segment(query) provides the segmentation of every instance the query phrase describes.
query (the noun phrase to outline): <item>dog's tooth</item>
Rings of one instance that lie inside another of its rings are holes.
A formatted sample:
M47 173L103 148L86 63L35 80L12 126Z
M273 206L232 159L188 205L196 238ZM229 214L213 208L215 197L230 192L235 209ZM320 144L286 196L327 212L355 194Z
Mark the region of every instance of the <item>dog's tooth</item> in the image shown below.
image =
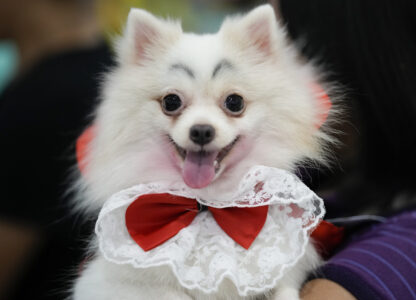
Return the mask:
M214 167L216 174L220 169L220 164L217 159L216 161L215 159L214 163Z

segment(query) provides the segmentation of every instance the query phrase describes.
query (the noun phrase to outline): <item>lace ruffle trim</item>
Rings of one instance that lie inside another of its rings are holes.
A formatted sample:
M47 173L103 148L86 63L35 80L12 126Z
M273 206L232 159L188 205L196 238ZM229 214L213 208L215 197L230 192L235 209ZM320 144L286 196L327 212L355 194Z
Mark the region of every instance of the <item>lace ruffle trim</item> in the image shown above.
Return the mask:
M198 289L208 294L217 291L225 277L233 282L241 296L264 292L274 287L290 267L297 263L304 253L311 232L323 217L325 212L323 201L294 175L284 170L262 166L255 166L246 174L231 197L215 201L207 201L194 196L192 190L183 185L171 185L164 183L141 184L119 192L110 197L101 210L96 226L100 250L106 259L116 264L129 264L136 268L148 268L158 266L169 266L181 285L189 289ZM262 230L248 250L235 243L217 224L208 210L200 213L189 226L183 229L175 236L158 247L146 252L141 249L131 238L125 226L125 213L127 208L138 196L151 193L168 193L195 199L202 204L215 207L249 207L269 205L267 220Z

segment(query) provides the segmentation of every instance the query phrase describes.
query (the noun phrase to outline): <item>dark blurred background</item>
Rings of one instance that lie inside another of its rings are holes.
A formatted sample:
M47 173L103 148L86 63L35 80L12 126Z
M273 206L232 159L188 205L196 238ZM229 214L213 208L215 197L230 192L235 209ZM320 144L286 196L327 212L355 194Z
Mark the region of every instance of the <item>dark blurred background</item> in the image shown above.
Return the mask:
M111 41L120 31L131 6L141 7L163 17L181 18L185 31L216 32L225 15L245 11L267 1L151 0L0 0L0 250L0 299L64 299L85 255L84 248L92 231L94 221L85 220L74 214L70 202L70 195L65 195L71 168L74 164L74 141L91 120L90 115L97 103L101 74L114 64L112 58ZM282 0L269 2L280 9L279 17L304 55L317 61L327 71L327 79L341 83L345 94L343 123L338 125L343 146L338 148L336 162L331 169L306 169L301 166L299 172L307 183L325 197L329 216L345 216L364 213L388 215L404 209L410 210L415 204L416 130L416 1L360 0Z

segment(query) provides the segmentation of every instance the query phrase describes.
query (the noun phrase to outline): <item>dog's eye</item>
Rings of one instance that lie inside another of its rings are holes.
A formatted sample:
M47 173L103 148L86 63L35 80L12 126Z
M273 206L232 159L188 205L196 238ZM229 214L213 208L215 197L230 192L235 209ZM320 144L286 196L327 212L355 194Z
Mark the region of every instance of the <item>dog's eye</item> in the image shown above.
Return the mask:
M178 111L182 106L182 101L178 95L174 94L167 94L162 100L162 106L164 111L168 114L172 114Z
M225 107L227 111L234 115L237 115L241 113L244 109L244 101L243 97L237 94L230 94L232 95L228 95L224 103L224 107Z

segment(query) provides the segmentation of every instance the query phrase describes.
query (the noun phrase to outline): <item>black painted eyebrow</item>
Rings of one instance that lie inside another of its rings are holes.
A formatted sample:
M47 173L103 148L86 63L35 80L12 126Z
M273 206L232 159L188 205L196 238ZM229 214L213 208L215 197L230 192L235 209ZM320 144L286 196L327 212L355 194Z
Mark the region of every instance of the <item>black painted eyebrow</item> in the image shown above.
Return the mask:
M222 59L216 66L214 69L212 76L213 79L217 74L218 74L221 69L234 69L234 67L228 60L224 59Z
M194 72L188 67L185 65L181 63L175 63L177 64L173 64L170 68L170 70L175 70L175 69L184 71L189 77L194 78L195 78Z

